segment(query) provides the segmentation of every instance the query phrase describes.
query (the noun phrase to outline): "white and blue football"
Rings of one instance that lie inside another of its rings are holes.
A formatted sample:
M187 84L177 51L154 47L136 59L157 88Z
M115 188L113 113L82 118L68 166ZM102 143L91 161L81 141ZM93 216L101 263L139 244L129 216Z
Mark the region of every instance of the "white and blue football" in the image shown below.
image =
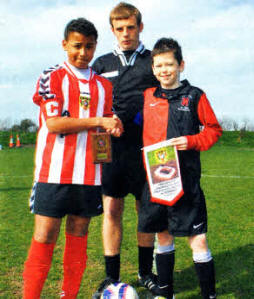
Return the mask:
M101 299L138 299L139 297L137 293L133 287L128 284L120 282L116 282L118 283L111 284L104 290L101 296Z

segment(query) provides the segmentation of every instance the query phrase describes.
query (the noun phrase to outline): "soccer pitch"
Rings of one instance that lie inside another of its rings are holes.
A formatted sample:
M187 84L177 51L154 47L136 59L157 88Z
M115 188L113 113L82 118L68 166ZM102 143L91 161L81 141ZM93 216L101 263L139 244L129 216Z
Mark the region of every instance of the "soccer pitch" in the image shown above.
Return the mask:
M219 144L210 150L201 154L202 162L202 186L206 196L208 211L208 234L209 246L215 259L217 293L219 298L241 298L249 299L254 297L254 223L253 219L254 211L253 205L254 193L254 149L250 147L224 146ZM28 200L33 178L33 164L34 148L30 147L17 149L8 149L0 151L0 298L22 298L22 276L23 264L27 254L33 230L33 218L28 209ZM148 293L137 284L137 262L136 229L137 222L133 197L129 196L125 200L125 211L123 219L124 233L121 255L121 280L130 284L135 287L141 299L150 298ZM81 290L78 298L90 298L97 286L104 277L104 263L101 239L101 224L102 216L93 219L90 228L88 242L88 264L83 279ZM175 290L177 298L200 299L198 284L193 266L191 252L187 245L186 239L177 238L175 242L176 251L175 280ZM55 249L52 266L42 294L41 298L59 298L62 274L62 257L64 245L64 223Z

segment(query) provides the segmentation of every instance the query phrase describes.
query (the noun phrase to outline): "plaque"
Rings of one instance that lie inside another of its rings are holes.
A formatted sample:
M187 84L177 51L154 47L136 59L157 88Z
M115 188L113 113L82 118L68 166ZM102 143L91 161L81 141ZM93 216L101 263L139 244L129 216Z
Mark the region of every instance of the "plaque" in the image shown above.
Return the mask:
M110 134L103 132L99 132L97 133L92 133L92 142L93 162L96 163L103 163L107 162L107 163L112 161L111 152L111 138Z

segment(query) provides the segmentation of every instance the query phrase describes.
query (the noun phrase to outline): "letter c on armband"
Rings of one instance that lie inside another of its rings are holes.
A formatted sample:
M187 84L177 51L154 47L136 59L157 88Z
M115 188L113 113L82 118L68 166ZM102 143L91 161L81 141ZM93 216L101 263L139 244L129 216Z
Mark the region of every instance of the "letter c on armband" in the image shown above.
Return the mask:
M45 106L46 108L46 112L48 117L50 117L57 116L58 114L59 107L59 103L56 101L49 101L51 102L47 102Z

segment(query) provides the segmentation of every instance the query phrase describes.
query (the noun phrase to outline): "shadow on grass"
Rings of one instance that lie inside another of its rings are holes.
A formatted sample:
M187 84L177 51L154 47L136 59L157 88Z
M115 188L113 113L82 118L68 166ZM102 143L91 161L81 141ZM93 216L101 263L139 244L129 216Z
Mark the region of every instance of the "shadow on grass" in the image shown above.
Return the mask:
M253 278L254 276L254 244L248 244L248 245L236 248L232 250L228 250L214 256L216 272L216 290L218 297L222 296L225 298L249 299L253 298L254 290ZM195 271L194 266L181 270L176 270L174 274L174 280L175 292L178 298L197 299L201 297L197 292L193 293L198 287L198 282ZM137 288L140 298L151 298L146 290L142 288L140 288L136 280L131 280L130 284ZM187 295L187 292L192 292L193 295Z

